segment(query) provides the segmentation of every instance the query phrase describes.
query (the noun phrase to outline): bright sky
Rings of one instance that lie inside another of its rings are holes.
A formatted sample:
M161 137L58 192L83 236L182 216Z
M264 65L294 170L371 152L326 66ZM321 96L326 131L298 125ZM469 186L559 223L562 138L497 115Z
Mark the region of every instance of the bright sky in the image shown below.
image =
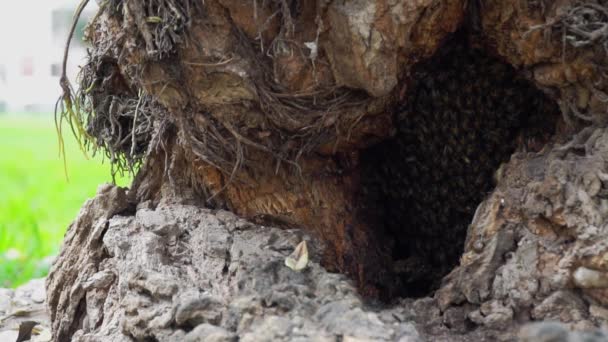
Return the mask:
M67 1L59 0L21 0L17 1L0 1L0 47L0 60L4 59L14 53L28 53L35 52L36 47L31 42L36 42L39 44L51 44L50 20L52 7L59 6Z
M0 60L4 56L9 55L15 50L27 52L36 51L36 48L32 42L39 42L39 44L51 44L51 11L54 9L63 8L75 10L81 0L22 0L14 1L0 0ZM93 10L97 8L96 1L91 0L87 6L87 10Z
M0 68L4 67L8 73L9 85L8 89L0 89L0 101L8 97L9 103L16 103L16 108L33 103L32 96L45 105L53 98L56 98L56 80L51 78L50 71L51 65L61 62L62 51L65 38L62 38L60 42L54 42L52 32L52 11L56 9L65 8L71 11L75 10L81 0L0 0ZM25 79L18 77L25 59L30 59L34 65L35 72L33 76ZM79 57L76 53L70 61L76 64L82 64L82 53ZM86 10L92 11L97 8L96 1L90 0Z

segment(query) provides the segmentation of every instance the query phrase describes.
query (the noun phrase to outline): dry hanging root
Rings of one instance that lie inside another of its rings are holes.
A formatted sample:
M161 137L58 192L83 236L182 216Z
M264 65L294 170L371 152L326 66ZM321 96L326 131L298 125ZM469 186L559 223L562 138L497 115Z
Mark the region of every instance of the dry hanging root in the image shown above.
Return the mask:
M597 46L602 46L604 50L608 55L608 7L606 1L587 1L585 2L579 2L563 14L552 21L545 24L532 26L524 36L535 30L549 28L561 30L563 45L563 55L565 55L565 44L567 43L576 48L584 47Z
M531 26L524 34L524 38L536 30L544 30L545 35L549 36L554 33L560 35L562 52L561 57L564 64L576 58L578 51L567 51L568 45L577 49L584 49L588 51L594 51L601 55L608 56L608 1L602 0L594 0L590 1L576 1L555 18L544 24ZM572 96L565 94L559 102L564 122L570 127L574 127L580 124L581 127L591 123L600 123L604 120L595 113L577 107L577 94ZM586 84L587 88L591 91L593 97L603 103L608 103L608 96L602 86L607 77L605 65L591 60L590 64L596 69L595 76L601 80L595 80Z
M176 44L181 43L183 39L181 36L190 24L190 19L194 10L198 5L197 1L188 0L184 1L166 0L124 0L123 2L135 20L135 23L145 43L146 50L148 57L154 60L160 60L172 55L175 51Z
M120 43L125 38L121 36L101 43L106 47L100 50L94 49L89 53L88 61L79 74L80 88L75 90L67 76L67 63L70 45L78 22L89 0L83 0L75 12L65 47L60 82L62 94L57 102L55 110L55 120L59 143L60 154L63 158L67 176L66 158L63 138L64 122L67 122L81 149L86 156L88 151L92 150L94 155L100 147L111 163L113 179L116 173L130 172L134 173L144 157L154 129L155 118L166 114L158 112L165 111L151 96L144 93L140 88L139 74L148 60L159 60L175 53L175 45L182 41L181 35L189 24L191 11L197 4L193 1L153 0L144 1L136 0L108 0L103 2L92 22L96 22L104 11L111 16L131 16L135 20L124 20L126 32L133 29L138 33L137 37L146 51L146 57L141 64L127 66L129 70L136 70L133 74L127 75L128 79L123 78L115 50L121 50Z
M608 7L600 1L594 2L583 3L570 9L561 21L561 25L565 31L565 40L575 47L582 47L594 45L599 45L603 47L606 53L608 53Z
M152 0L109 0L104 2L91 25L102 18L116 21L124 35L101 34L94 38L94 46L89 55L89 60L80 73L80 89L75 93L66 76L62 78L63 93L61 106L57 111L59 135L63 119L67 119L83 150L101 148L112 164L113 170L133 172L140 165L148 146L156 118L163 115L156 112L165 110L149 96L138 91L143 85L142 73L150 63L165 62L177 52L177 44L185 43L192 16L203 9L198 1ZM270 138L260 138L254 134L249 134L250 129L214 116L213 113L201 113L201 108L192 108L185 118L173 118L176 125L183 126L186 144L205 162L218 168L233 179L235 172L247 163L247 150L257 150L271 155L276 161L275 170L287 164L298 173L298 159L322 145L333 143L336 149L339 143L349 140L353 127L359 123L366 111L360 109L370 98L361 92L329 84L298 91L290 91L267 75L272 75L272 60L287 52L306 55L303 47L293 41L294 19L287 1L277 0L275 6L282 19L280 34L268 44L268 49L261 49L241 32L237 32L238 52L248 59L259 61L259 71L251 73L263 118L269 125ZM75 17L73 28L85 5L88 0L80 5ZM231 62L235 56L225 58L217 67ZM129 37L136 37L134 46L130 45ZM64 58L67 62L68 41ZM177 69L181 64L171 64ZM198 63L189 65L208 66ZM184 70L174 70L178 74Z
M60 85L63 92L56 104L55 109L55 122L58 138L60 155L63 159L64 163L64 171L67 179L67 164L65 152L65 148L62 134L63 120L67 121L75 137L82 152L86 155L84 144L86 139L91 139L84 127L85 119L81 108L79 99L74 96L74 91L70 82L67 76L67 65L70 43L75 31L79 19L89 0L82 0L77 9L74 15L72 23L65 46L60 81Z

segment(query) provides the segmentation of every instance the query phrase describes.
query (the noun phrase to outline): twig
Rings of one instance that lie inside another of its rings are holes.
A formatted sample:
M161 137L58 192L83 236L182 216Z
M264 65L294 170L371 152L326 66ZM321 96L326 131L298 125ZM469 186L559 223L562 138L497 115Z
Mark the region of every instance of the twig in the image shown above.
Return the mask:
M139 94L139 98L136 106L135 109L132 128L131 137L131 149L130 154L133 159L134 153L135 155L136 137L136 127L139 109L142 100L143 94L142 90L140 88Z
M62 63L62 70L59 83L63 93L59 98L56 104L54 116L59 143L59 152L63 159L65 176L68 180L66 155L65 154L65 145L63 140L62 129L63 119L67 110L68 119L67 118L73 132L75 133L74 129L73 120L76 120L76 122L79 133L83 133L82 124L80 123L79 114L74 112L73 94L72 93L71 85L67 76L67 64L70 44L73 37L79 19L89 0L82 0L76 10L64 49L64 53ZM81 140L79 135L75 134L75 136L83 153L87 157ZM58 115L59 103L61 106L61 113L58 119ZM76 111L78 111L78 107L77 105Z
M213 67L225 65L233 61L234 57L230 57L229 59L220 61L215 63L200 63L184 61L183 64L193 66L209 67Z
M594 117L586 115L583 114L577 109L575 104L571 102L569 102L569 107L574 116L584 121L592 122Z
M77 9L73 19L72 25L69 32L66 44L65 44L63 60L62 65L62 71L60 80L60 84L63 90L64 94L64 100L66 96L71 97L71 87L69 81L67 77L67 64L70 44L74 34L79 19L81 15L89 0L82 0Z

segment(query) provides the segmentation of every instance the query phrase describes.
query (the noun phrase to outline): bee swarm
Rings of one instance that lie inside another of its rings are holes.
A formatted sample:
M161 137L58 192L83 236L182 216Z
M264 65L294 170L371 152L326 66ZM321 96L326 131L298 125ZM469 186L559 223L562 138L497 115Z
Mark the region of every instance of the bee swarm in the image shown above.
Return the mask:
M512 67L469 46L462 40L457 39L440 49L434 57L415 67L412 73L412 83L408 88L408 96L396 111L397 133L393 138L367 149L362 155L361 212L382 237L393 261L391 271L397 280L395 286L401 295L422 296L437 288L442 277L458 264L469 224L478 205L493 187L493 173L517 150L534 148L520 142L545 141L553 134L555 117L559 113L558 106L526 80L518 76Z

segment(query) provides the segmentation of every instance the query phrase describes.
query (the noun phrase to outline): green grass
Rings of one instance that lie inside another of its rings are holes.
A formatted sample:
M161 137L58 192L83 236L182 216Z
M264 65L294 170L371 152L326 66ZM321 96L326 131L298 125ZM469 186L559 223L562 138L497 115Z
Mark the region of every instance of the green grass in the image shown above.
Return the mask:
M56 255L59 249L65 231L71 221L75 219L80 208L86 199L93 197L98 186L103 183L111 182L110 167L108 162L102 163L101 157L87 160L79 148L67 126L64 130L64 138L66 146L68 181L64 172L63 162L59 156L57 138L52 115L0 115L0 287L12 287L22 284L32 278L46 275L49 266L46 257ZM122 185L128 184L129 179L121 179L116 181Z

